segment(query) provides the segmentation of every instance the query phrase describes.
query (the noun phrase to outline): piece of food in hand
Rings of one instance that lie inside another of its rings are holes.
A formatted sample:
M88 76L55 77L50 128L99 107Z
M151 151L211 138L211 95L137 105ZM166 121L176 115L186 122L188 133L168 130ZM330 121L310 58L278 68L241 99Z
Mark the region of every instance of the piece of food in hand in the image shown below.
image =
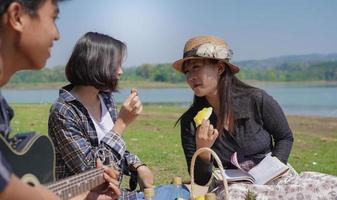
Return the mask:
M133 93L137 93L138 96L138 90L136 88L132 88L130 93L132 94Z
M203 119L208 120L212 113L212 109L213 111L212 107L207 107L209 108L204 108L198 112L196 116L194 117L194 121L196 125L197 128L201 123Z

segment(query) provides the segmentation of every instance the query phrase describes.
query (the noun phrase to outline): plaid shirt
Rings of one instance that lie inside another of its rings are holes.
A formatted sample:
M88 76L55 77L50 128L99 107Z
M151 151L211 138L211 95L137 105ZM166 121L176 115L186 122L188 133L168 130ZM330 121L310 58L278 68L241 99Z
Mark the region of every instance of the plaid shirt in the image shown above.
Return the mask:
M104 161L104 164L114 165L119 171L123 171L124 174L130 174L130 167L137 163L141 163L140 159L135 155L131 153L127 150L125 142L121 136L112 130L106 134L99 144L94 124L87 110L69 91L72 89L73 85L69 85L59 90L59 98L51 107L48 125L49 134L55 146L56 158L56 179L61 179L96 167L96 160L99 158ZM117 108L112 93L100 92L104 102L112 118L113 122L115 122L117 118Z

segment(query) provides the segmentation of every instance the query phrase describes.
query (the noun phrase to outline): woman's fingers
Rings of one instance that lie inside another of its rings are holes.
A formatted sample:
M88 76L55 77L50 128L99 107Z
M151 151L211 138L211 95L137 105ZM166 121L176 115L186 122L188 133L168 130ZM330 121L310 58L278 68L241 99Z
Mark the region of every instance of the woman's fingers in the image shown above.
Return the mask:
M140 100L139 96L134 96L130 101L129 105L131 109L133 109L135 105L139 102L140 102Z
M96 162L96 167L99 168L103 167L103 164L101 160L99 159L97 159Z
M113 193L111 195L112 200L113 199L117 199L121 194L121 192L118 186L115 185L110 183L109 185L109 189L110 187Z
M143 109L142 103L137 109L136 112L137 115L141 114L141 113Z
M142 105L141 101L139 101L135 103L133 107L133 111L136 112L142 107Z
M218 130L214 128L214 127L210 122L209 120L202 120L202 122L200 126L198 127L197 136L199 139L204 140L214 141L218 136Z
M215 141L219 134L217 129L213 129L212 135L211 133L209 137L211 139L209 140Z
M137 92L131 92L131 93L124 102L125 107L126 106L129 105L132 101L137 95Z
M214 129L212 124L210 124L208 128L207 136L209 137L213 135Z
M138 95L134 95L131 99L128 100L130 101L126 101L125 105L128 109L129 110L132 112L137 113L135 114L140 114L142 110L142 104Z
M198 127L199 131L198 129L198 134L199 138L201 138L206 139L208 136L207 137L208 131L210 124L209 120L207 120L203 119L200 126Z

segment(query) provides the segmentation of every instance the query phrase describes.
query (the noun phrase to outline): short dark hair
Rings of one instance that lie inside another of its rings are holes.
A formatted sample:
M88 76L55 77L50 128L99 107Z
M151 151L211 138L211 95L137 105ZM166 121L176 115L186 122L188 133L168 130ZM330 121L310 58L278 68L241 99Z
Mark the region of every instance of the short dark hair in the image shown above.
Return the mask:
M107 35L99 33L92 32L88 32L79 39L76 44L73 51L71 56L66 66L65 70L66 76L69 82L75 85L80 85L93 86L100 90L108 90L115 91L117 86L118 80L116 74L116 70L120 67L122 62L125 57L126 51L126 45L122 42Z
M48 0L1 0L0 3L0 17L5 12L11 3L16 2L20 3L29 14L33 16L36 16L37 11L41 5L47 1ZM53 0L52 1L55 5L57 2L66 1L64 0Z

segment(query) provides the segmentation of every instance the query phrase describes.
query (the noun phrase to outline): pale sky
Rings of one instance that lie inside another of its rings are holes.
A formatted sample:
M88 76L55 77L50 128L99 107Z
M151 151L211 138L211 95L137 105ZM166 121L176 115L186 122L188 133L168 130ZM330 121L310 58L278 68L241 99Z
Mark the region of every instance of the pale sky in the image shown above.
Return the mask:
M146 63L169 63L181 57L184 44L189 37L208 34L216 35L225 39L234 53L233 61L253 59L261 59L286 55L296 55L316 53L337 53L337 0L207 0L70 0L60 4L60 17L57 22L61 36L60 40L55 43L52 55L46 66L65 65L76 42L85 32L92 31L104 33L123 41L128 45L128 57L123 66L127 67L140 65Z

